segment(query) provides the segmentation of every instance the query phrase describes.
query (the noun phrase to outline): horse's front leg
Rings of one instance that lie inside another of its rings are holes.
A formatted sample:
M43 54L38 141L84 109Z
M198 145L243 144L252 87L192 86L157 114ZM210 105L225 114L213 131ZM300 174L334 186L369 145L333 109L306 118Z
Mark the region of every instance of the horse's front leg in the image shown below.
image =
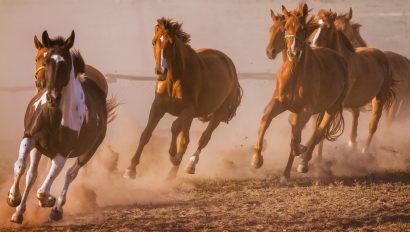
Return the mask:
M304 127L309 120L311 115L306 111L303 111L299 113L292 113L289 121L291 125L292 129L291 134L291 140L290 147L291 149L286 167L280 180L280 184L285 185L289 184L288 183L290 178L290 174L294 159L294 157L302 152L301 139L301 133Z
M23 220L23 215L26 209L26 204L28 196L32 186L34 185L37 175L38 169L38 165L41 157L41 153L35 148L31 150L30 155L30 166L26 175L26 184L21 201L21 203L17 206L16 211L13 215L11 219L11 221L16 223L21 224Z
M18 158L14 165L14 180L8 194L7 203L12 207L16 207L20 204L21 200L21 196L20 192L19 187L20 180L25 170L27 157L29 153L32 146L31 139L29 138L23 138L20 144L20 146Z
M272 98L268 105L266 106L264 114L260 122L259 130L258 135L257 141L254 147L254 151L255 151L252 159L252 163L251 163L254 168L259 168L262 166L263 162L263 158L261 152L263 148L263 142L265 133L271 122L274 117L275 117L286 110L285 109L282 104L278 101L276 99Z
M161 118L164 116L165 112L157 100L154 100L153 104L152 104L147 124L144 130L141 135L139 143L137 150L131 160L130 164L127 169L123 176L126 178L131 179L135 179L136 175L136 167L139 163L142 152L145 146L149 141L152 135L152 133L158 124Z
M168 179L173 179L176 177L180 164L185 153L190 140L189 136L189 132L194 116L194 112L195 114L193 107L188 107L182 111L179 117L181 130L178 133L176 140L176 153L174 156L170 155L170 160L173 164L174 165L171 169L168 175Z
M37 197L39 201L39 205L42 207L51 207L55 206L56 198L50 194L50 190L53 183L56 178L63 168L65 164L66 160L66 158L59 154L57 154L52 160L52 162L50 170L45 180L42 185L38 190L37 193Z
M354 149L357 148L357 137L358 121L360 114L360 109L358 108L352 108L352 126L351 130L349 144L348 142L349 147L354 148Z

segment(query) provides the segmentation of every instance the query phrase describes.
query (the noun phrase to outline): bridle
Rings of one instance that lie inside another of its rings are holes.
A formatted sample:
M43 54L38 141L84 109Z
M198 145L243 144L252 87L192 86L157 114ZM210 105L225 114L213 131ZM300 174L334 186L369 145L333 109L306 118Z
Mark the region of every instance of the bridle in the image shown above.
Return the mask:
M285 39L292 38L299 41L303 43L303 44L307 42L303 39L299 37L295 34L285 34L284 37L285 42L287 40ZM297 61L299 61L302 55L304 50L304 46L303 45L296 60ZM287 55L290 60L290 51L287 47Z
M35 75L34 75L37 81L38 77L38 74L40 71L45 69L45 66L43 65L39 67L38 67L35 72Z

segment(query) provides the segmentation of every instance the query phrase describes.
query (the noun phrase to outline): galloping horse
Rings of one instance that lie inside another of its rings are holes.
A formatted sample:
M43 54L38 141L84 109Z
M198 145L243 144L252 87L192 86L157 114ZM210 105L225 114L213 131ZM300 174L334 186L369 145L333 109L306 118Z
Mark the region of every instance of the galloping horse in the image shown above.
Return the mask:
M349 41L343 33L337 30L334 23L337 15L330 11L320 10L317 15L317 20L321 26L314 32L313 46L317 46L330 48L336 51L344 57L348 63L349 75L349 85L347 94L343 104L345 108L351 109L353 117L353 121L349 144L352 148L358 146L356 141L357 135L358 118L360 113L360 108L372 101L372 115L369 127L369 135L365 146L361 152L367 152L370 145L374 134L376 131L384 107L389 107L394 99L394 95L392 74L389 63L384 54L377 49L371 48L358 48L354 49Z
M24 132L20 147L18 159L14 166L14 182L9 192L7 201L10 206L17 208L11 219L11 222L22 223L24 213L26 209L26 203L29 192L34 183L37 176L37 168L42 154L52 159L51 168L43 184L38 190L36 195L41 207L53 207L50 214L50 219L59 220L63 215L63 206L66 201L66 195L70 184L75 178L80 168L87 163L103 140L105 136L107 125L107 117L115 109L107 104L105 93L91 80L80 75L84 70L85 65L80 53L76 51L69 52L72 45L73 47L75 35L73 30L70 37L66 39L59 37L53 39L49 38L47 31L43 31L42 40L47 52L45 59L45 79L46 87L39 91L31 100L27 107L24 122ZM67 172L63 190L58 200L49 193L53 182L64 166L67 159L78 157L75 163ZM22 197L19 190L19 182L25 170L27 157L30 152L30 166L26 178L26 185Z
M289 12L282 6L283 19L271 12L273 24L270 30L270 37L266 53L269 59L273 59L278 52L282 51L283 63L277 75L275 92L265 111L260 123L259 132L252 163L255 168L260 168L264 162L261 154L264 135L273 118L287 110L291 111L290 123L292 128L291 145L291 150L286 168L281 179L281 184L287 184L290 177L290 171L293 163L294 157L303 154L303 158L297 169L300 172L308 172L308 162L317 143L324 138L334 140L343 132L342 102L345 96L347 84L347 64L343 57L330 49L324 48L311 48L307 43L308 37L318 25L309 20L306 24L306 18L308 14L308 8L306 4L299 6L297 10ZM313 134L306 147L301 144L301 133L304 126L313 114L320 114L317 121L317 125ZM279 41L284 38L284 42Z
M397 84L393 86L396 94L396 98L392 105L388 110L386 116L388 124L392 124L391 123L396 120L405 119L410 115L410 61L405 57L399 54L389 51L383 51L390 65L392 72L392 76L395 81L397 81ZM352 23L351 21L353 14L351 7L350 11L344 14L338 15L335 20L335 25L338 30L342 32L347 37L354 47L367 47L366 43L360 34L360 30L361 25L356 23Z
M137 165L144 147L148 142L154 129L166 112L178 117L172 124L172 139L169 151L171 161L174 165L169 174L169 178L175 178L181 161L189 142L189 131L193 118L198 118L203 121L210 121L200 139L197 150L190 158L186 169L187 173L194 174L201 150L207 145L213 132L221 121L227 123L233 118L240 103L242 95L242 90L239 84L234 64L228 56L219 51L211 49L203 49L193 50L189 44L191 36L182 31L180 23L160 17L157 21L152 42L156 64L155 71L159 77L156 85L155 98L152 104L147 125L142 133L138 147L124 176L128 178L135 178Z
M45 58L47 54L47 49L38 39L36 35L34 37L34 43L37 50L37 53L35 57L36 66L35 75L35 83L37 91L38 92L46 87L45 70ZM87 77L95 82L100 89L104 92L107 97L108 94L108 85L105 76L98 70L91 65L85 64L84 72Z

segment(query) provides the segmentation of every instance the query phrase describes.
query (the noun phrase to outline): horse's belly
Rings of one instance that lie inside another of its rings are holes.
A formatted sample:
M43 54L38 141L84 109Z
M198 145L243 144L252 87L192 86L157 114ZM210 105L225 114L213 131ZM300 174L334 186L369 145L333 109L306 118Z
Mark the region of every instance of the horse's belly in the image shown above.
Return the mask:
M383 82L383 77L379 76L374 76L370 78L363 76L357 79L353 84L348 92L344 102L344 107L359 107L363 106L367 104L380 92Z

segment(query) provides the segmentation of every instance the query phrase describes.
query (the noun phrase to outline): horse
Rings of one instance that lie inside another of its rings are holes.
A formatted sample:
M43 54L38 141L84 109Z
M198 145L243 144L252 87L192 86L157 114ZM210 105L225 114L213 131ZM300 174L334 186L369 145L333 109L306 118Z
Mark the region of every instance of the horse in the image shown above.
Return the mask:
M386 117L388 125L390 125L395 121L399 121L407 118L408 115L410 115L410 63L409 59L401 55L394 52L388 51L383 51L390 65L392 72L393 78L398 84L394 86L394 90L396 94L396 98L393 102L391 106L387 111ZM360 24L351 22L353 15L352 7L349 12L342 14L337 15L335 20L335 24L336 28L342 32L349 40L352 44L353 47L367 47L367 44L360 34Z
M39 40L35 34L34 39L34 44L37 51L35 58L36 67L35 70L35 81L36 91L38 92L46 87L45 76L45 66L44 64L47 53L47 49ZM104 92L107 97L108 94L108 85L105 76L97 69L90 65L85 64L84 73L87 77L95 82L100 89Z
M16 211L12 216L11 221L19 224L23 223L23 215L26 209L26 202L31 188L36 180L39 161L42 154L51 159L51 166L48 174L44 182L38 190L36 196L41 207L53 207L50 213L51 220L60 220L63 216L63 207L65 203L69 186L78 174L79 169L88 162L104 139L107 127L108 116L113 113L116 106L108 104L104 91L100 89L95 82L82 75L85 64L79 51L69 51L74 43L75 35L74 30L67 39L60 37L51 39L45 30L42 35L42 43L47 50L44 66L46 87L40 90L30 101L27 107L24 119L24 132L20 146L18 158L14 165L14 181L9 191L7 201L10 206L16 207ZM58 200L49 193L53 182L60 172L68 158L78 158L73 166L67 171L64 186ZM25 171L27 157L30 152L30 166L27 173L25 189L21 197L19 189L19 182Z
M155 97L151 107L147 124L141 135L138 147L123 177L134 179L136 175L136 167L139 163L144 146L149 142L151 135L161 118L167 113L177 117L171 128L172 136L169 154L173 166L169 172L168 179L174 179L177 174L181 161L189 142L189 132L193 119L197 118L203 122L209 122L199 140L196 152L190 156L188 164L185 171L190 174L194 174L201 150L207 145L213 132L221 122L228 123L235 115L242 98L242 89L239 83L235 66L231 59L220 51L212 49L200 49L194 50L190 45L190 35L182 30L182 24L171 19L159 18L155 27L152 43L155 61L155 72L158 77L156 83Z
M270 29L270 35L266 53L269 59L273 59L277 53L282 52L283 62L276 78L276 87L272 98L266 107L260 123L257 141L254 147L254 152L251 165L255 168L260 168L263 163L262 150L264 135L273 118L287 110L291 112L290 121L292 131L289 156L287 164L280 181L281 184L288 184L290 177L290 172L295 156L301 155L302 160L298 166L297 171L304 173L308 171L308 164L316 144L324 138L334 141L343 132L344 124L342 103L347 90L347 64L344 58L336 52L326 48L311 48L308 43L308 37L318 25L311 20L306 20L309 12L307 4L300 4L297 9L290 12L282 5L283 18L276 16L271 9L271 16L273 23ZM315 130L306 146L301 145L301 136L302 130L311 116L319 113Z
M357 148L357 132L358 120L360 113L360 108L372 101L372 114L369 126L369 134L365 146L362 150L362 153L366 153L369 149L373 137L377 129L380 118L382 114L383 108L388 109L394 100L395 96L393 87L394 83L390 66L388 61L384 53L377 49L373 48L358 48L354 49L352 45L343 33L336 28L335 21L337 14L330 11L320 10L317 15L317 20L321 26L313 33L313 38L312 45L317 46L330 48L336 51L345 57L348 63L349 75L348 81L349 85L347 94L343 104L344 108L351 109L353 120L349 143L350 148ZM322 156L319 152L319 158ZM323 145L319 145L320 149Z

